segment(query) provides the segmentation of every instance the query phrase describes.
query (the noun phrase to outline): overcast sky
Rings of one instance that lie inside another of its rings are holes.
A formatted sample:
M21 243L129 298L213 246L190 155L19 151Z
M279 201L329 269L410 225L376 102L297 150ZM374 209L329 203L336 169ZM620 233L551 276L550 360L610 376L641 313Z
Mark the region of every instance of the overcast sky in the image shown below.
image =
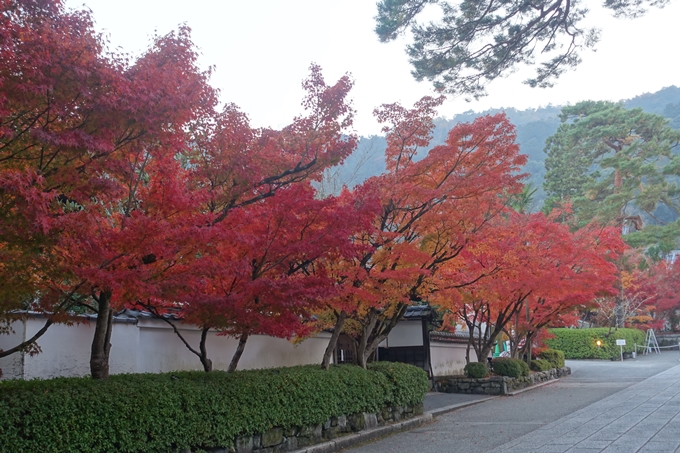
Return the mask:
M354 128L362 135L377 134L380 128L372 116L373 109L380 104L398 101L408 106L421 97L432 93L429 82L416 83L411 76L403 40L387 44L379 43L374 32L375 0L192 0L66 0L67 7L92 9L97 29L108 34L111 45L132 54L139 54L147 47L154 33L165 34L185 22L193 29L192 38L202 54L200 62L202 67L215 66L215 71L210 83L221 90L221 101L237 103L250 118L253 126L283 127L300 112L301 84L311 62L319 63L329 84L347 72L355 79L355 87L351 95L357 114ZM464 111L503 107L534 108L550 104L559 105L589 99L620 100L680 83L680 62L676 56L680 40L680 1L674 0L665 9L652 11L642 18L631 20L614 19L596 9L599 2L588 0L595 12L590 23L602 28L602 38L596 53L584 53L582 65L560 78L552 89L532 89L520 83L526 77L519 73L489 86L489 96L479 101L469 103L460 98L450 99L440 109L440 115L448 117Z

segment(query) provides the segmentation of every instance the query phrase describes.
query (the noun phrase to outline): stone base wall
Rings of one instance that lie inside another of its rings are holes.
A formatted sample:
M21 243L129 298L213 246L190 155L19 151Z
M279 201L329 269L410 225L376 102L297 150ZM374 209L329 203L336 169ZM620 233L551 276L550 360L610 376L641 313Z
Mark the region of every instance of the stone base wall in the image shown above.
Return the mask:
M677 346L680 342L680 332L669 332L667 333L657 333L656 336L659 346ZM645 346L643 345L637 345L640 346Z
M564 367L541 372L533 372L528 376L514 378L503 376L495 376L477 379L460 376L452 376L436 378L438 390L447 393L482 394L491 395L503 395L543 382L559 378L572 373L569 367Z
M233 445L223 448L208 449L209 453L275 453L292 451L337 438L341 436L366 430L407 419L423 414L423 403L414 407L407 406L391 407L386 407L377 413L361 413L330 418L325 423L313 426L289 428L274 427L266 432L236 438ZM191 453L191 450L185 450L180 453Z

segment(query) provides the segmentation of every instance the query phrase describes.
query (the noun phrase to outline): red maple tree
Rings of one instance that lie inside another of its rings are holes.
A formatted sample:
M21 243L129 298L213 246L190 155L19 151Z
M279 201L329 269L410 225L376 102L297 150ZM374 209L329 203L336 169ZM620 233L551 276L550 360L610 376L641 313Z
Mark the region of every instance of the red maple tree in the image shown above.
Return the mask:
M172 324L163 314L171 309L187 322L197 325L202 332L198 347L191 346L174 325L175 331L190 350L199 357L205 371L213 369L207 351L207 337L210 330L238 338L239 343L228 370L235 370L249 335L261 334L287 338L303 336L308 330L309 310L335 288L324 275L320 261L348 243L350 218L339 217L335 199L317 200L309 182L319 178L328 166L341 162L355 147L355 137L347 132L354 114L346 99L353 82L345 75L332 87L326 84L317 65L311 65L309 78L302 82L307 94L302 103L307 112L281 131L251 128L245 115L232 105L227 105L221 114L203 118L191 127L192 146L182 154L189 170L189 184L200 201L195 206L195 215L200 219L190 241L193 246L191 263L171 270L175 284L166 286L165 296L136 301L141 306Z
M615 292L617 270L613 262L624 247L615 229L592 226L572 233L566 225L558 223L542 214L523 214L508 209L503 215L496 217L486 231L486 237L468 247L468 266L462 271L472 278L483 269L493 269L493 275L461 289L456 317L465 324L469 335L469 343L480 360L486 359L502 331L512 339L513 356L520 354L519 345L524 344L530 358L530 344L540 330L549 325L559 325L562 317L571 315L580 307L602 294Z
M518 170L525 160L514 143L514 129L503 115L482 117L469 124L460 124L451 131L445 144L432 149L421 158L418 154L429 141L434 110L444 99L425 97L411 109L405 109L397 104L386 105L376 111L379 120L388 123L384 130L387 134L387 173L368 180L355 190L367 199L377 199L381 206L369 229L354 237L356 252L353 257L342 262L336 272L346 294L337 299L341 304L334 312L334 331L345 330L355 338L358 364L364 366L377 348L404 314L408 306L422 300L436 290L438 271L444 266L456 261L469 240L492 218L499 213L503 204L500 194L518 192L521 188ZM332 338L324 359L325 367L335 346Z

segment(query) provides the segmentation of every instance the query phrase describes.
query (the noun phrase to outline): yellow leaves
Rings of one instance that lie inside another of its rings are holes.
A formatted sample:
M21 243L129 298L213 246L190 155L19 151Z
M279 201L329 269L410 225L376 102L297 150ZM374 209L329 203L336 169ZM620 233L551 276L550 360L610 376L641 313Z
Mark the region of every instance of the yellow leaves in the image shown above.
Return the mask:
M630 272L630 271L623 270L621 273L621 286L625 292L634 292L640 288L640 284L638 272L634 271Z

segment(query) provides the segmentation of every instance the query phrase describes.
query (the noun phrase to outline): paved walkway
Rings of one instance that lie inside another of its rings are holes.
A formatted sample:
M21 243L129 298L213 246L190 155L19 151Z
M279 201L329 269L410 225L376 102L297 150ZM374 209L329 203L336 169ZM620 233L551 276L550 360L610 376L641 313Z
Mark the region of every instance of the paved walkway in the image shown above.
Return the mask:
M496 448L493 452L595 453L653 452L680 453L680 364L670 369L624 389L612 395Z

